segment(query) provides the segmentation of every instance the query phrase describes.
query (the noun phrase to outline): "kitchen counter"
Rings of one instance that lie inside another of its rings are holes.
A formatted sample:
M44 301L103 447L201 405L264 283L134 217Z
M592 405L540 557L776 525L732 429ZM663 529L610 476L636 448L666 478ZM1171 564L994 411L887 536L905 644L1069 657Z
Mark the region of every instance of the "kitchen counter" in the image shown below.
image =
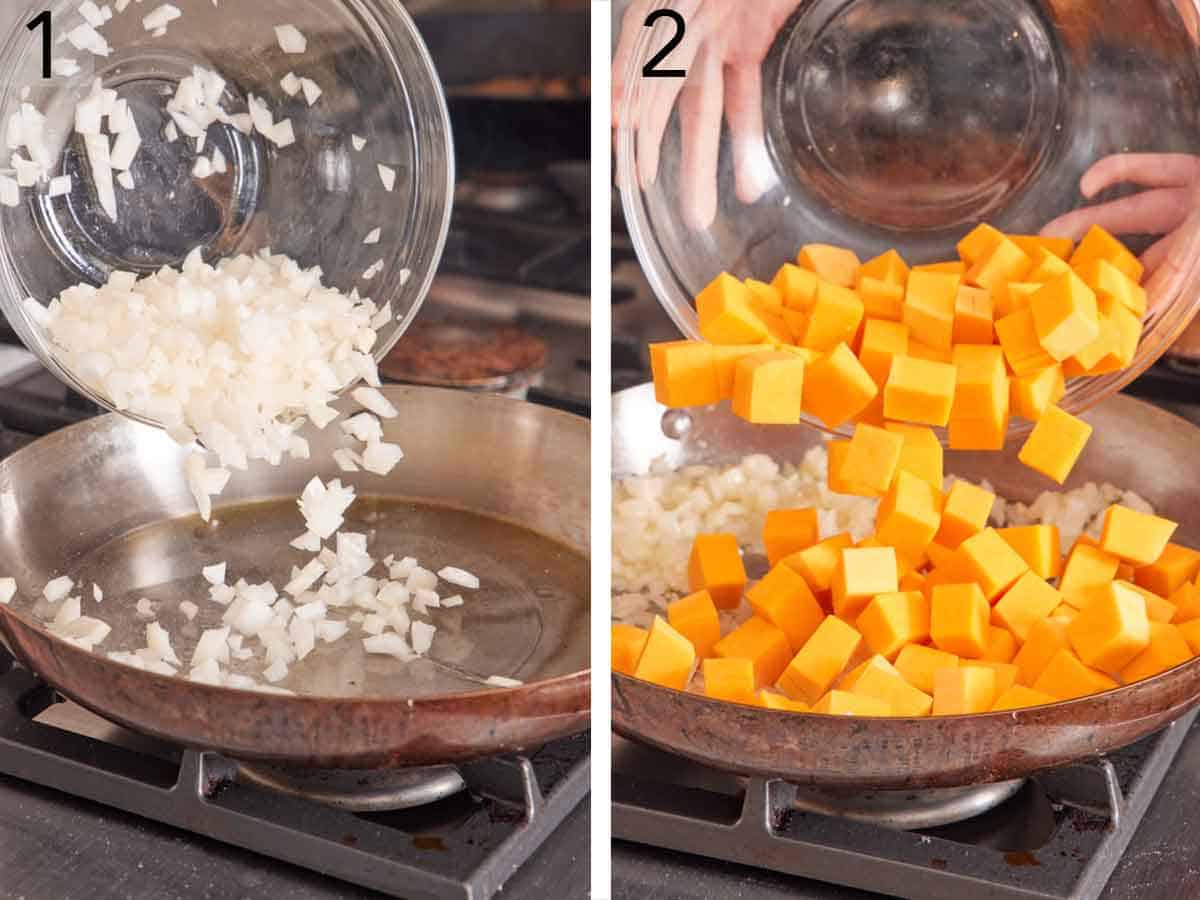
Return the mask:
M382 895L253 854L219 842L195 836L47 789L0 775L0 900L282 900L378 900ZM512 877L499 896L507 900L587 900L589 863L589 805L586 799L541 849Z
M1102 896L1102 900L1194 900L1200 878L1200 721L1192 729ZM613 850L614 900L873 900L877 895L617 841Z

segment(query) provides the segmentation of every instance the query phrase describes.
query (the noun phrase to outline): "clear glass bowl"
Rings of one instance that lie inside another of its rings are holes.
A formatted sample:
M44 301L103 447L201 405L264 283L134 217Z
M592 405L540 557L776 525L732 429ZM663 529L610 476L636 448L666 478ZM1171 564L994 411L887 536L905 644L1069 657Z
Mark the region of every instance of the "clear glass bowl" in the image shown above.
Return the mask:
M644 270L664 308L687 337L700 337L692 298L720 271L767 280L806 243L830 243L854 248L864 260L893 246L912 264L957 258L955 242L982 220L1015 233L1036 233L1060 214L1132 192L1121 186L1088 201L1080 195L1080 176L1101 157L1131 151L1200 153L1200 59L1195 38L1200 2L1153 0L947 0L767 0L742 24L733 18L753 5L689 0L653 4L682 13L688 24L685 38L659 68L687 68L687 79L643 78L643 67L665 45L675 26L665 21L641 30L632 53L618 59L617 84L626 86L618 107L617 171L626 221ZM1151 310L1133 367L1117 374L1072 380L1062 406L1080 412L1127 385L1172 345L1200 306L1200 195L1191 216L1175 236L1169 260L1148 276ZM714 122L734 108L737 142L726 119L717 145ZM1150 245L1153 235L1125 236L1137 253ZM709 142L683 140L685 118L689 131L710 135ZM1010 438L1033 427L1014 418ZM762 142L748 139L760 115ZM653 140L656 121L663 130L661 144Z
M240 0L215 6L208 0L174 0L183 13L159 38L143 28L142 20L156 5L132 3L100 29L114 51L105 59L56 40L79 23L78 0L58 0L22 16L0 50L0 121L7 122L28 87L28 101L48 117L47 131L57 156L53 173L74 176L70 194L51 199L44 186L22 190L18 207L0 207L0 307L19 336L52 372L79 392L110 408L111 404L57 361L54 348L21 307L26 296L45 304L74 283L102 283L114 269L146 275L165 265L177 266L194 247L202 246L207 260L268 248L324 270L324 283L392 304L394 322L380 331L373 353L381 361L411 323L429 290L448 232L454 181L454 157L448 112L434 65L410 17L396 0ZM267 100L276 121L291 117L297 142L284 148L218 123L208 128L205 156L218 146L229 162L229 173L198 181L190 173L197 154L192 139L165 140L166 102L195 65L214 70L227 80L223 106L232 113L244 112L249 93ZM80 136L73 134L74 108L97 78L129 101L143 141L132 168L136 189L117 188L118 222L102 213ZM25 29L25 20L48 5L55 21L54 57L71 57L83 68L77 75L42 80L42 37ZM311 108L302 94L289 98L279 83L290 72L314 80L324 93ZM284 54L276 40L275 25L294 24L309 41L304 54ZM394 192L386 192L376 165L389 165L397 174ZM365 246L364 239L376 227L383 228L380 243ZM380 259L384 268L370 281L363 274ZM352 134L367 139L362 151L354 150Z

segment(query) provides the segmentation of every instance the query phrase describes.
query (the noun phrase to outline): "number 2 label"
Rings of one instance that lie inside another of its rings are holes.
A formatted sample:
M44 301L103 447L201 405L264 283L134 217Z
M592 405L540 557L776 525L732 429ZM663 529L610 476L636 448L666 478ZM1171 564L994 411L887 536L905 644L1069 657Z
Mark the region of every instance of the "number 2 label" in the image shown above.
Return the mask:
M658 19L667 18L675 24L675 32L662 49L652 57L643 69L643 77L650 78L681 78L686 77L686 69L663 69L657 68L674 50L681 43L686 31L686 24L682 15L674 10L659 9L651 13L645 21L644 27L653 28Z

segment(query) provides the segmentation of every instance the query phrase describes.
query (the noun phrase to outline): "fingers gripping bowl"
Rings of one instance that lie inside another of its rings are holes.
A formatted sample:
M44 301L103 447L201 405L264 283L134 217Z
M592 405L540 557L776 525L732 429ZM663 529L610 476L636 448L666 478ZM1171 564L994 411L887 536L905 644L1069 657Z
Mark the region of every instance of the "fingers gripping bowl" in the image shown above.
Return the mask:
M1177 717L1200 697L1200 665L1193 661L1129 686L1077 700L1006 712L914 719L811 715L728 703L662 687L619 674L614 676L614 727L624 735L730 771L781 777L804 784L872 788L951 787L1006 780L1128 744ZM614 469L619 477L645 472L659 458L674 470L693 464L717 465L739 461L747 454L764 453L780 463L798 463L821 439L817 432L749 426L720 407L664 413L647 386L619 394L614 409ZM1160 513L1181 522L1176 540L1193 547L1200 541L1200 524L1194 507L1200 497L1187 480L1176 477L1178 466L1198 436L1189 424L1131 399L1119 397L1087 416L1096 427L1096 444L1065 486L1069 489L1090 481L1113 482L1146 498ZM1005 453L948 453L946 473L978 482L987 479L1001 496L1029 503L1040 490L1025 474L1011 450Z
M1014 0L930 5L906 0L861 0L847 5L780 0L751 21L740 21L727 4L658 2L634 8L616 62L618 175L625 215L642 264L663 306L687 338L701 336L692 299L720 272L767 280L805 244L822 243L854 248L863 260L894 247L912 264L955 259L954 245L973 225L985 221L1018 235L1047 231L1078 239L1093 221L1127 237L1137 250L1156 244L1146 255L1150 308L1132 366L1119 372L1071 382L1060 405L1070 413L1086 410L1139 375L1177 339L1194 315L1200 295L1200 214L1190 168L1168 158L1099 160L1133 151L1192 154L1200 150L1200 111L1192 99L1198 81L1195 2L1063 5ZM688 70L687 78L643 78L642 70L670 37L670 21L640 27L651 8L678 11L687 21L686 35L660 66ZM1120 182L1162 190L1118 208L1103 202L1130 191ZM1030 426L1013 420L1008 433L1022 435ZM1136 20L1137 30L1116 25Z

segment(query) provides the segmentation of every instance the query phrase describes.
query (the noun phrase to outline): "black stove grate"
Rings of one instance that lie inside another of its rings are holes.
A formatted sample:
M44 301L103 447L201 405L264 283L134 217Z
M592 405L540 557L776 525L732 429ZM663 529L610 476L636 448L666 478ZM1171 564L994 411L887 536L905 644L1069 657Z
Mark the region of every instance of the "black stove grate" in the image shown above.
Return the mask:
M1113 754L1034 776L1016 798L977 819L922 832L898 830L797 810L794 803L795 789L785 782L731 777L655 751L620 743L614 751L613 832L617 839L913 900L1094 900L1101 894L1197 715L1195 710L1163 730ZM1040 830L1034 823L1039 802L1045 809L1046 828ZM647 765L646 753L663 759ZM1030 845L1023 846L1012 824ZM997 824L1007 818L1010 828ZM652 772L648 779L636 773Z
M0 772L138 815L406 900L490 900L581 802L589 786L589 740L586 734L556 742L526 756L485 759L460 767L469 790L425 807L388 813L356 814L238 782L236 763L214 753L178 749L165 744L145 753L37 721L36 716L63 698L13 660L0 645Z

